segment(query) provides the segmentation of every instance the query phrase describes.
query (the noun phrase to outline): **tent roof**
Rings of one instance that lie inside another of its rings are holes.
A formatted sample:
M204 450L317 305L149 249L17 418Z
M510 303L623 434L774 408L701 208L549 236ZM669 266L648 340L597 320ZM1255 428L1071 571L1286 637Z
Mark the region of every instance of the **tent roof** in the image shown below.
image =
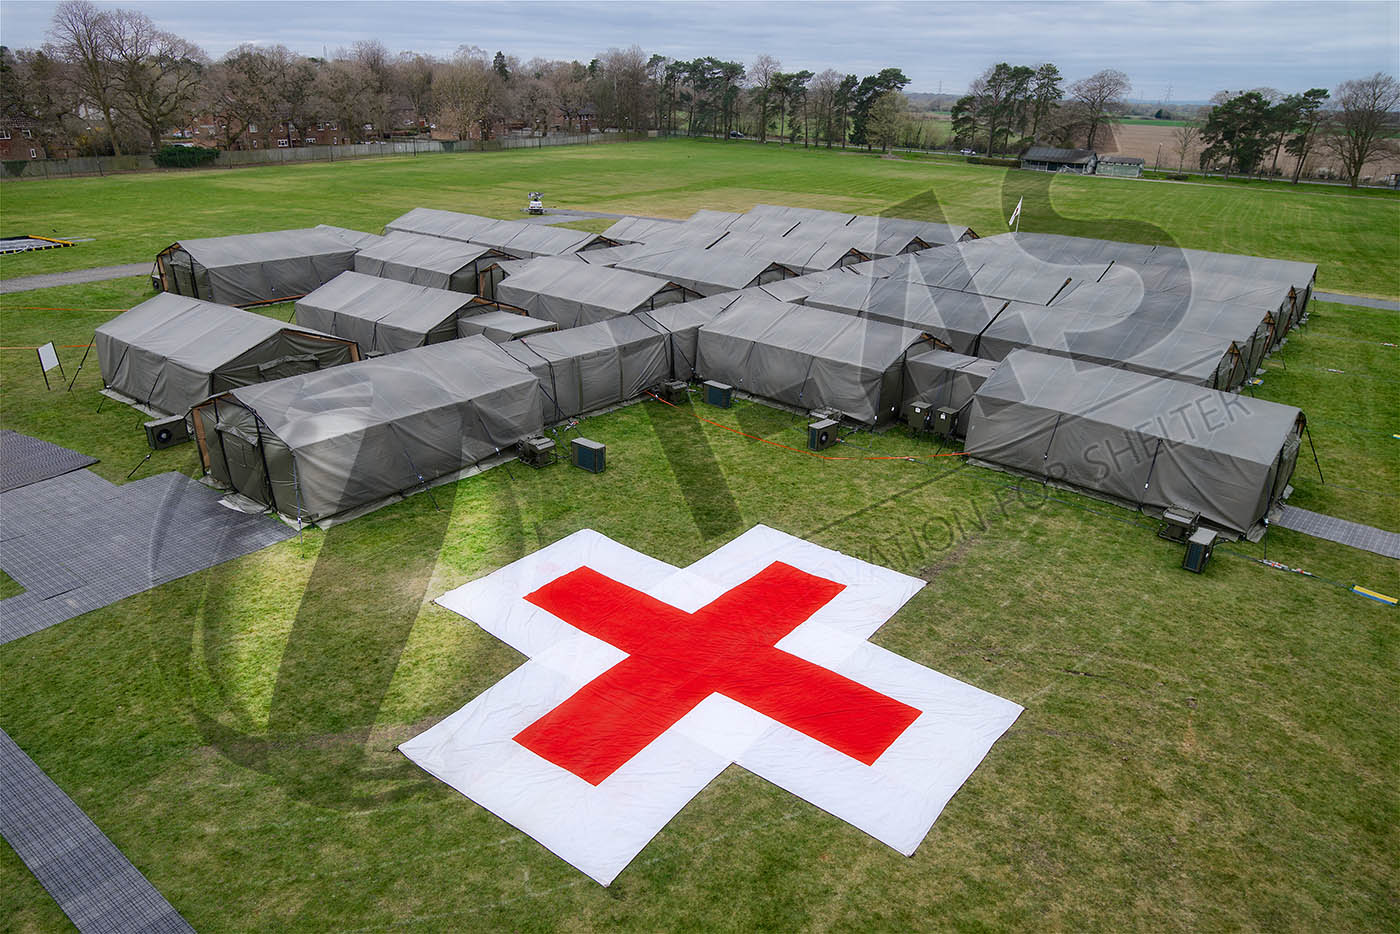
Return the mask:
M775 262L771 259L760 256L751 256L685 247L681 247L633 256L617 263L618 268L666 279L683 285L698 284L727 289L740 289L747 286Z
M385 232L400 231L423 234L465 241L471 240L474 235L498 223L499 219L429 208L420 207L409 211L385 225Z
M379 235L337 226L318 224L314 229L334 236L358 250L380 242L383 238Z
M497 285L497 299L508 304L520 305L526 294L575 302L626 315L646 304L654 295L670 286L669 282L650 276L604 266L591 265L572 258L548 256L534 259L514 271Z
M472 242L484 244L524 258L539 256L554 256L578 251L591 244L606 241L596 234L537 223L503 220L474 234L471 238Z
M829 278L825 284L807 297L805 305L859 315L875 320L919 329L950 346L970 351L978 336L986 330L1008 303L1004 300L929 286L916 282L899 279L874 279L862 276L837 274Z
M763 344L830 360L883 371L898 361L907 350L925 338L920 331L822 309L781 302L750 292L744 292L724 312L702 328L702 332Z
M790 237L775 237L761 233L729 231L708 249L766 258L802 273L825 271L834 268L853 253L861 260L866 258L854 248L844 243L816 241Z
M208 373L285 331L314 334L332 340L340 339L316 330L287 324L254 312L166 292L157 295L99 326L96 331L111 339L137 347L194 371Z
M1183 382L1161 379L1131 371L1020 350L1008 355L978 392L978 398L1037 406L1055 412L1086 417L1130 433L1149 434L1175 444L1205 449L1265 466L1272 465L1301 414L1297 408L1250 397L1224 393ZM1209 410L1218 413L1217 418L1187 417L1204 400L1210 400Z
M489 311L478 314L469 315L459 320L459 333L465 331L486 334L493 337L498 336L505 340L511 340L528 335L555 330L557 323L506 311Z
M196 261L207 269L236 266L318 255L353 255L355 249L338 236L326 231L306 228L208 238L184 239L177 244Z
M298 307L305 305L369 322L379 322L406 330L427 332L473 303L471 295L352 272L345 272L297 302Z
M493 343L481 337L470 337L407 350L367 360L236 389L231 393L241 403L255 411L263 423L292 450L324 440L360 433L371 427L440 408L507 387L527 388L538 383L534 376Z
M819 289L834 276L848 276L854 278L853 274L838 269L810 273L797 277L779 280L756 287L777 300L800 304L811 294Z
M482 257L502 255L490 247L433 236L394 231L381 238L381 242L361 249L358 255L366 259L424 269L451 276Z

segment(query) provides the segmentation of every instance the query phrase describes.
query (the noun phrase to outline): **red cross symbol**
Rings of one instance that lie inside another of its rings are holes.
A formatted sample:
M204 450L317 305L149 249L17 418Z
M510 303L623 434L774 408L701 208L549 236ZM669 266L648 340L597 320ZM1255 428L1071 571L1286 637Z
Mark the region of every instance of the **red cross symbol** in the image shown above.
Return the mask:
M832 671L778 649L774 645L843 590L845 586L777 561L692 615L582 566L524 597L530 603L629 654L515 737L523 746L596 786L712 694L721 694L870 766L919 715L920 711Z

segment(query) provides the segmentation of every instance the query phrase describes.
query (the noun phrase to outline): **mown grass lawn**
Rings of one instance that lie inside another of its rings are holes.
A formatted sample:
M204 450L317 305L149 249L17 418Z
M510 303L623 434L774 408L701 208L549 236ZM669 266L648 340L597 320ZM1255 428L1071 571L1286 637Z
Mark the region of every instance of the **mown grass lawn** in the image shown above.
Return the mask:
M829 462L776 450L650 401L586 420L579 430L608 445L609 471L498 469L360 519L276 546L0 647L0 723L200 931L557 929L1272 928L1393 930L1400 922L1400 816L1396 612L1346 591L1353 582L1396 594L1397 562L1277 529L1261 544L1224 547L1201 577L1180 571L1181 553L1130 512L946 459ZM511 827L411 766L393 747L476 696L522 662L521 656L430 600L547 542L588 526L673 564L686 564L759 521L930 581L875 638L878 644L1027 707L909 859L739 768L731 768L685 808L609 889L602 889ZM1321 482L1305 448L1294 503L1400 532L1397 348L1400 315L1325 303L1269 364L1259 395L1305 408L1327 482ZM673 149L613 146L526 168L572 174L594 200L574 206L673 214L760 200L867 209L897 194L900 163L854 156L760 155L766 190L716 168L726 147L689 144ZM101 399L92 359L71 392L45 391L30 349L0 355L0 424L103 457L97 472L118 481L146 454L139 414ZM286 219L325 184L247 172L165 178L172 187L216 182L271 186L225 216L196 210L207 234L333 221L371 230L414 202L505 214L514 189L493 169L441 201L418 189L373 216L343 196ZM27 311L20 308L121 309L149 294L140 278L2 297L3 345L57 342L70 375L103 311ZM8 847L0 847L0 915L13 930L54 930L67 922ZM707 418L800 448L804 419L744 402ZM931 454L937 446L899 431L853 434L837 454ZM612 177L593 178L581 157L658 163L650 201ZM1180 217L1179 242L1258 238L1247 213L1199 219L1199 240ZM1001 176L968 167L967 181L938 197L991 212ZM1070 216L1091 217L1095 191L1052 183L1056 207ZM195 469L193 449L157 452L140 472ZM395 163L363 163L359 198L390 198L377 185ZM806 168L817 161L855 180L839 197ZM132 202L109 217L90 207L89 224L145 224ZM714 199L658 151L713 173ZM1384 224L1390 208L1370 206L1355 223ZM1264 554L1314 578L1258 565ZM601 191L615 187L627 206L605 205ZM14 185L3 187L7 230Z
M530 190L542 190L549 206L685 217L699 207L744 211L759 201L872 213L883 212L969 225L982 234L1001 233L1017 200L1025 197L1021 229L1141 242L1166 243L1318 262L1321 289L1400 298L1400 198L1354 196L1341 189L1286 195L1261 187L1167 185L1133 180L1069 177L927 160L883 159L871 154L696 140L667 141L480 154L444 154L352 162L4 183L0 233L91 236L96 242L0 260L0 277L146 260L178 238L329 223L378 232L386 221L417 205L517 217Z

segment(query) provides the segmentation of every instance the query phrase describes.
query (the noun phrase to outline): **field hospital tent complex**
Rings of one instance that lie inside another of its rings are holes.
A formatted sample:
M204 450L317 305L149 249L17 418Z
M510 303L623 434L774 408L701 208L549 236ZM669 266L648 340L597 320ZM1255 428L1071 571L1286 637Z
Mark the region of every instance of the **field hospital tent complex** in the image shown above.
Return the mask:
M306 294L353 266L357 248L334 233L311 228L179 241L162 251L156 258L156 270L161 290L223 304L241 306L290 300Z
M194 409L195 432L205 469L216 480L286 516L315 521L426 486L438 478L475 465L541 430L542 400L538 380L496 345L480 336L421 347L338 368L241 388L212 399Z
M254 312L165 293L150 299L96 328L94 341L105 387L162 412L180 415L211 395L308 371L328 368L360 359L356 342L302 327L290 326Z

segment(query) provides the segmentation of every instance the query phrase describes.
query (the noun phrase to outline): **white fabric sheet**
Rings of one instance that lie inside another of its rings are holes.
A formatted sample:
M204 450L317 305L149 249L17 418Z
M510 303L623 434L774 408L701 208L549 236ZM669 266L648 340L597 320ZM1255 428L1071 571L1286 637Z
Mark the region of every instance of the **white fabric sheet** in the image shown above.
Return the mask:
M413 762L518 828L597 881L609 884L681 808L732 762L738 764L859 828L907 856L913 854L944 806L1022 709L1019 705L938 673L865 641L921 588L924 582L762 526L758 526L682 570L625 547L591 530L580 531L438 599L439 604L463 615L530 658L524 665L435 726L399 747ZM844 585L844 589L776 644L776 648L858 682L920 711L916 718L870 766L721 694L712 694L596 786L518 743L514 737L627 656L624 652L524 600L525 595L583 566L691 614L775 562Z

